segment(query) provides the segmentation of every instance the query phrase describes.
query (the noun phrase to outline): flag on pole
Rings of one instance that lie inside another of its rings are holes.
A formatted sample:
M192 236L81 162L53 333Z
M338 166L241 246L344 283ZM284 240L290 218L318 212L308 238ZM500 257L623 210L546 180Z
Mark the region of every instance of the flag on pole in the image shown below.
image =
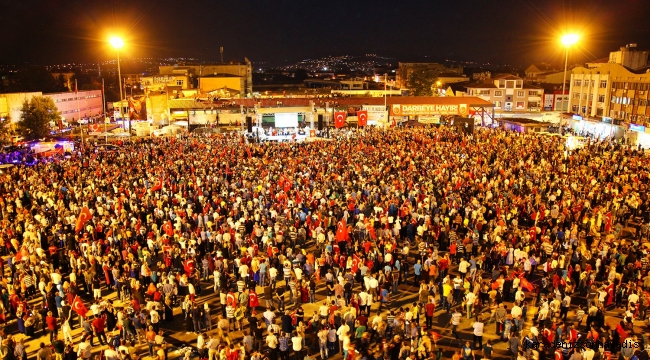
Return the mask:
M85 317L88 312L88 311L83 302L79 296L75 296L72 305L73 310L81 317Z
M357 111L358 125L361 126L365 126L367 125L368 115L366 110L362 110L364 111Z
M335 122L335 126L336 128L340 128L344 127L346 118L346 113L344 112L335 112L334 114Z
M82 230L85 223L89 221L92 217L92 215L89 210L88 207L84 206L81 211L78 217L75 228L75 232L78 232Z
M153 191L157 191L162 190L163 185L162 182L162 177L160 177L156 183L155 183L151 189Z
M77 81L75 78L75 94L78 94L78 88Z

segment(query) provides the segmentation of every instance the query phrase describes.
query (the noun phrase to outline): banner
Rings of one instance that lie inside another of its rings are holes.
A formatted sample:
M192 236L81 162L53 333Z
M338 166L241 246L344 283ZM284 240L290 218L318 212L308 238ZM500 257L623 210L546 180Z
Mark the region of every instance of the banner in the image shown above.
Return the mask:
M398 116L427 115L461 115L466 116L469 112L469 108L467 104L449 104L441 105L419 104L392 104L390 111L391 115Z
M366 126L367 124L368 119L368 115L366 111L358 111L357 114L358 122L358 126Z
M341 128L345 126L346 117L346 113L344 112L336 112L334 113L335 127L337 128Z
M138 99L131 97L128 99L129 109L129 119L134 120L147 120L146 103L146 97L143 96Z

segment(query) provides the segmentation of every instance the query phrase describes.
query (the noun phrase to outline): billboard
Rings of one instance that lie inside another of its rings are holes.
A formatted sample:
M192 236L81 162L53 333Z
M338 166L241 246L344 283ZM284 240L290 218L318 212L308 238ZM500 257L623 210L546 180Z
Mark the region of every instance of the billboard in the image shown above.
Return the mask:
M378 123L388 123L388 113L385 106L381 105L380 106L374 105L363 105L362 108L365 111L367 111L367 125L375 125Z
M284 128L297 127L298 125L298 113L276 113L275 116L275 127L278 128Z
M129 97L128 101L129 107L129 119L134 120L147 120L146 103L146 97L141 97L138 99L134 99L133 97Z
M469 108L467 104L449 104L443 105L433 104L392 104L390 110L391 116L401 116L424 115L458 115L467 116L469 112Z
M216 113L214 114L210 113L213 111L191 111L189 117L189 125L207 125L212 124L216 122Z

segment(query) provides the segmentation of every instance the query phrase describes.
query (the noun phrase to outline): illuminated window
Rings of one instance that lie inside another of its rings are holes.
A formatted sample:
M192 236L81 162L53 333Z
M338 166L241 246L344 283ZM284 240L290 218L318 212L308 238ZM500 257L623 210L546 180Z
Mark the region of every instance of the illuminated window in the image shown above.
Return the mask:
M525 92L523 91L518 91L517 94L518 97L523 97L525 96Z
M519 101L517 102L516 103L516 108L521 109L519 108L524 108L525 104L525 102L523 101Z
M498 90L494 92L494 96L496 97L500 97L503 96L503 91L499 90Z

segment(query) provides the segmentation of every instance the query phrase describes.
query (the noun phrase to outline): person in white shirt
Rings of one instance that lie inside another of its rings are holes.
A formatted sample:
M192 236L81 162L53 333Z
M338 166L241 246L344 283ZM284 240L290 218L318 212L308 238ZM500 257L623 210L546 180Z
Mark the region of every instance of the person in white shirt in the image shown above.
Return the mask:
M478 349L482 349L483 347L482 339L483 335L484 327L484 323L479 319L478 318L476 322L473 323L473 330L474 344L474 348Z
M468 268L471 265L463 258L462 258L459 264L459 265L458 269L461 275L461 276L463 280L466 276Z
M468 292L465 296L465 302L467 314L467 319L470 319L473 313L473 309L476 298L476 295L472 292Z
M344 352L343 345L344 345L343 338L345 336L349 333L350 329L350 327L344 322L343 322L336 332L336 334L339 340L339 345L343 354L343 350ZM348 343L349 341L349 336L348 338Z
M513 319L517 319L521 314L522 316L522 310L518 305L514 304L511 310L511 314L513 318Z
M583 349L582 354L582 359L585 360L591 360L593 359L595 354L594 350L588 347L587 347Z

